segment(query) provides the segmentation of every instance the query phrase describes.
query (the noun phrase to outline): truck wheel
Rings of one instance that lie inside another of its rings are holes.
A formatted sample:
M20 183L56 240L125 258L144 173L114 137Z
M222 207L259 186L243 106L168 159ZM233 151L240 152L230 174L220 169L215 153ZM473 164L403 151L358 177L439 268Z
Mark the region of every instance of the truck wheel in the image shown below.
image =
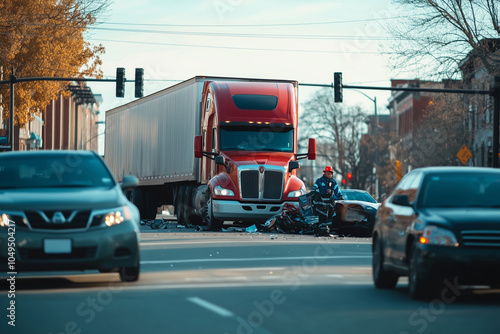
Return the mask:
M207 228L212 231L219 231L221 230L223 225L223 221L215 218L212 213L213 207L212 200L211 196L206 205L207 205L205 212L205 219Z
M180 225L186 225L184 213L185 213L185 186L180 186L178 189L176 207L177 223Z
M182 214L184 221L186 225L200 225L202 222L202 218L194 214L193 213L193 187L191 186L186 186L185 188L184 195L183 214Z

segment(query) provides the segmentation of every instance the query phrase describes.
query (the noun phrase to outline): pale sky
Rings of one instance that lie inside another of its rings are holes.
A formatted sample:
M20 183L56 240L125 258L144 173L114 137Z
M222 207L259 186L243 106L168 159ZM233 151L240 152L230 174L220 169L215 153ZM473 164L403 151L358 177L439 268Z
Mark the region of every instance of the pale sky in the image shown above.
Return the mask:
M383 26L395 22L400 14L390 0L329 1L325 0L186 0L182 1L164 0L115 0L99 25L89 31L87 39L94 44L103 44L106 48L102 68L106 78L115 78L117 67L125 67L127 79L134 79L135 67L142 67L145 71L145 96L197 75L263 78L296 80L300 83L331 84L334 72L342 72L345 84L389 87L391 79L398 75L389 71L387 56L382 55L380 45L389 37ZM134 100L134 83L126 83L125 98L115 98L115 85L110 83L90 83L94 94L103 94L101 108L103 120L105 111L128 102ZM349 105L360 105L368 112L373 112L373 102L358 92L346 89L344 93L344 104ZM379 113L384 113L390 93L386 91L364 91L372 99L376 96ZM299 103L304 103L317 88L299 86Z

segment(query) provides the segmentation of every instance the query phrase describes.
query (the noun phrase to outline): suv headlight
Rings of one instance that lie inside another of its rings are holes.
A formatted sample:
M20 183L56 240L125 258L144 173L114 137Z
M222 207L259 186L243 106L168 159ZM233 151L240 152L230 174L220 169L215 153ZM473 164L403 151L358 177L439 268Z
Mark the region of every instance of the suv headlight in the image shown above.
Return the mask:
M447 246L452 246L457 247L458 243L456 238L453 232L449 230L435 226L428 226L424 228L423 233L419 240L423 244L427 244Z
M6 213L2 214L0 222L0 227L9 227L12 223L12 228L14 225L14 223Z
M108 212L108 213L104 214L103 221L107 226L111 226L121 224L123 221L131 219L131 215L128 207L124 206L119 208L118 208Z
M220 196L234 196L234 192L231 190L223 188L219 185L214 188L214 194Z

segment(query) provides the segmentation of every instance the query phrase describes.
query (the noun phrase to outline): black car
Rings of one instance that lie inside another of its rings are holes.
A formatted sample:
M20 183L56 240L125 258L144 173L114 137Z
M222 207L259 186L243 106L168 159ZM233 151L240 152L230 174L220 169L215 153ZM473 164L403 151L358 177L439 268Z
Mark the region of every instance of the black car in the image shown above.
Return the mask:
M139 276L139 231L140 219L138 210L125 196L122 190L137 186L137 178L133 176L124 176L121 185L117 182L100 156L90 151L31 151L0 153L0 268L3 272L28 271L69 271L98 270L102 272L119 272L122 281L136 281Z
M383 202L378 211L373 233L373 278L376 288L394 288L400 276L409 276L409 293L413 299L429 298L439 294L447 296L461 286L470 285L481 285L500 288L500 169L465 167L428 167L413 170L403 178L390 196Z

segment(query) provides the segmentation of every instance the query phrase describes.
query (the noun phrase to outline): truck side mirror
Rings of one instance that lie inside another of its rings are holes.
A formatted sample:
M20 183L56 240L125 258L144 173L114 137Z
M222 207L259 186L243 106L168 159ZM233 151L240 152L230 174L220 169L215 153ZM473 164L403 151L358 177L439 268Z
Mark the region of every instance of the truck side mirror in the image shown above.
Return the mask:
M288 171L291 172L295 169L297 169L301 166L300 165L298 161L291 161L289 162Z
M225 160L223 156L219 155L215 157L215 163L218 165L225 165Z
M308 149L308 154L307 156L309 160L315 160L316 158L316 139L312 138L309 138Z
M200 135L194 137L194 152L195 158L201 158L202 156L202 136Z
M230 169L228 165L226 165L225 158L223 156L219 155L215 157L215 164L219 165L223 165L228 173L230 173Z

